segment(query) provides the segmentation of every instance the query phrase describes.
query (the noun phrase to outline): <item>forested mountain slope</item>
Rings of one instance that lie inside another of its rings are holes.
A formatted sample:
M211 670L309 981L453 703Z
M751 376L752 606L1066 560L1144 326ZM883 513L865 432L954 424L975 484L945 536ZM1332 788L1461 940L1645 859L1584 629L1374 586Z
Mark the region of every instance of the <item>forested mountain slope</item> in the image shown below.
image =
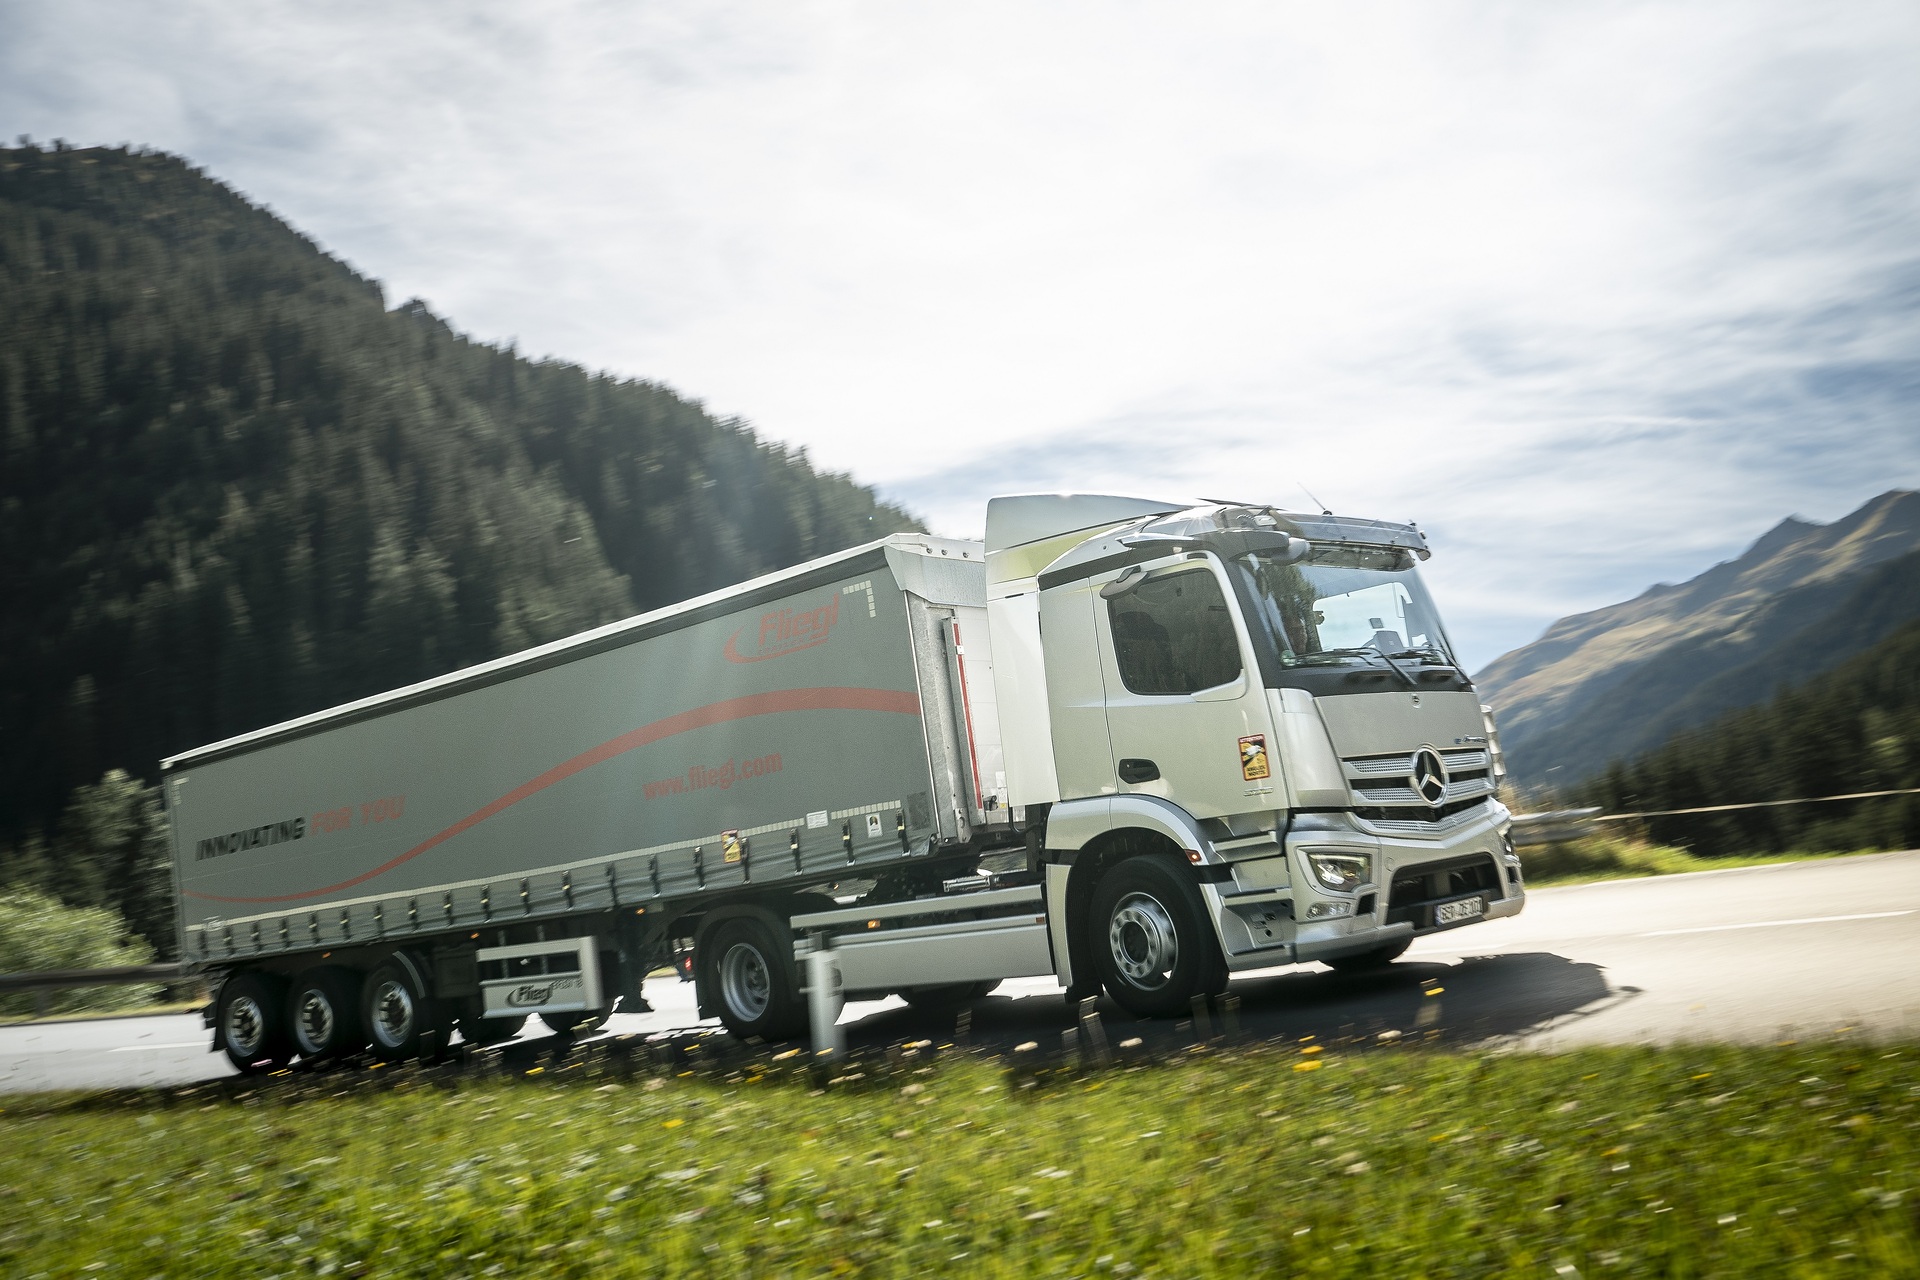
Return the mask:
M162 755L513 651L915 524L903 511L660 385L618 380L467 340L417 303L387 310L380 289L267 212L172 156L119 150L0 149L0 686L0 846L53 825L72 790L116 768L151 779Z
M1499 658L1476 677L1486 699L1496 707L1512 773L1519 784L1572 785L1601 771L1611 761L1637 755L1726 711L1758 703L1872 646L1920 611L1920 493L1893 490L1828 526L1788 518L1739 556L1680 585L1657 585L1631 601L1558 621L1536 642Z
M1920 788L1920 622L1909 622L1864 652L1766 702L1677 735L1664 746L1630 762L1616 764L1584 789L1583 799L1613 812L1643 812ZM1920 842L1920 794L1833 803L1805 804L1651 819L1646 826L1651 838L1709 853L1913 847Z

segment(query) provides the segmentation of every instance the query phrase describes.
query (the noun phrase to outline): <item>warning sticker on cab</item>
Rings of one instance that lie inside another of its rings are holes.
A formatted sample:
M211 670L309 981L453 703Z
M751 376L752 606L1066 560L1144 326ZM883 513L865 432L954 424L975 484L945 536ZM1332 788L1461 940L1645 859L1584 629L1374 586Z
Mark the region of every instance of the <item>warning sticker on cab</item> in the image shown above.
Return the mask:
M1264 735L1252 735L1239 738L1238 743L1243 779L1248 782L1270 778L1270 769Z

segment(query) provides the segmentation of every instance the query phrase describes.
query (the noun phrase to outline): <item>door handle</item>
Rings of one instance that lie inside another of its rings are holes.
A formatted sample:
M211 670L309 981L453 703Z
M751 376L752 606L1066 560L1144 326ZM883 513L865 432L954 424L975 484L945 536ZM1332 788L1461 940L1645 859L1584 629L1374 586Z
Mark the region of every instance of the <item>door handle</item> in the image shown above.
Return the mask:
M1124 758L1118 761L1118 775L1121 781L1131 785L1139 784L1158 780L1161 775L1155 762L1147 759Z

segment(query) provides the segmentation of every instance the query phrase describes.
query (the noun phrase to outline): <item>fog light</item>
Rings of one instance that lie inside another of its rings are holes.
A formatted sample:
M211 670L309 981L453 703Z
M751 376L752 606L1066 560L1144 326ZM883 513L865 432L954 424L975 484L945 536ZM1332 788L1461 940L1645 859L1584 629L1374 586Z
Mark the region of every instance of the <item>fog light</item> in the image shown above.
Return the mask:
M1344 901L1314 903L1308 908L1307 917L1312 919L1342 917L1350 915L1352 911L1352 903Z

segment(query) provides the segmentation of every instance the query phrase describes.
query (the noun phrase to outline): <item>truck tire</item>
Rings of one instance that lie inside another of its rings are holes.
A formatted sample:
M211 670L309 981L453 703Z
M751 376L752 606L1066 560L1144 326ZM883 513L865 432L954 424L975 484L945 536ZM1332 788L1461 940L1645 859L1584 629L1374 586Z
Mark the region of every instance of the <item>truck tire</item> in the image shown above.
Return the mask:
M448 1026L438 1002L427 993L418 968L403 955L396 955L377 966L367 979L362 998L362 1011L370 1049L376 1057L386 1061L405 1060L444 1048Z
M986 980L978 982L959 983L903 989L899 993L909 1006L919 1011L936 1012L954 1010L977 999L983 998L1000 985L1000 980Z
M287 1005L286 1021L294 1048L302 1058L310 1061L347 1056L365 1047L366 1039L362 1026L359 975L334 966L320 966L305 971L293 982Z
M1327 958L1322 961L1337 971L1344 972L1362 972L1384 968L1406 951L1413 940L1409 937L1384 946L1360 953Z
M1089 940L1103 985L1114 1000L1137 1017L1165 1017L1187 1012L1193 996L1224 991L1228 972L1197 885L1173 859L1156 854L1130 857L1109 869L1095 888Z
M286 1003L284 982L275 976L256 971L245 971L229 976L220 988L215 1015L216 1043L242 1075L280 1069L291 1060L292 1053L283 1012Z
M771 929L759 918L748 916L723 921L696 952L696 962L706 971L704 978L723 1024L734 1036L778 1040L804 1035L807 1025L807 1007L799 992L790 943L783 954Z

